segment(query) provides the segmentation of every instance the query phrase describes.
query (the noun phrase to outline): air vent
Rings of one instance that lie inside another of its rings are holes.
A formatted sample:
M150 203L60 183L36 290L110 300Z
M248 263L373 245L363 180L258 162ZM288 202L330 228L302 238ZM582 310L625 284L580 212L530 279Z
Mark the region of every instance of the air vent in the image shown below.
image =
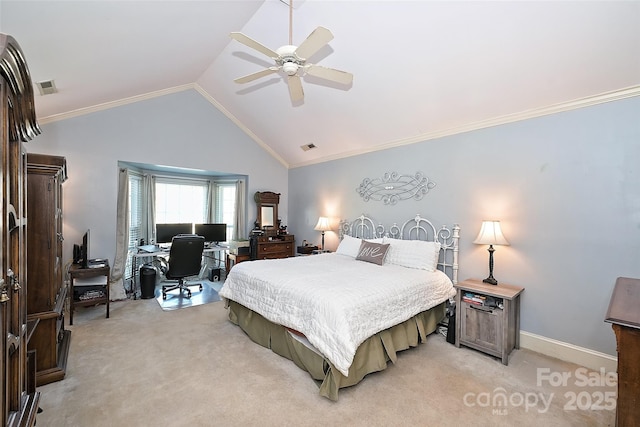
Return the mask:
M55 82L52 80L47 80L49 81L45 81L37 82L36 84L41 95L47 95L57 93L57 88L56 90Z
M312 143L309 144L303 145L302 144L301 149L306 152L317 147Z

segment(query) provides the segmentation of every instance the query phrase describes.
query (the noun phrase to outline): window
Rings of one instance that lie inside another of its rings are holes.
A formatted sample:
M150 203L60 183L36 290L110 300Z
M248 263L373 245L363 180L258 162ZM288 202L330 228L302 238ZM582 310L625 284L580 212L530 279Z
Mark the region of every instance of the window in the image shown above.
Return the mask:
M220 183L216 184L216 190L215 194L216 200L215 207L216 205L215 221L219 223L227 223L227 240L232 240L234 235L236 212L236 184L235 183Z
M207 209L206 205L209 181L197 181L169 178L156 178L155 193L156 191L155 217L156 223L206 223Z
M155 223L204 223L215 222L227 224L227 239L232 240L235 227L236 209L236 181L227 181L215 182L204 179L177 177L155 176ZM132 281L132 258L131 254L135 253L143 238L148 245L154 236L148 235L151 220L147 212L149 203L145 189L145 178L141 172L129 172L129 231L128 254L124 277L125 281ZM215 203L209 203L209 185L214 185L212 194ZM209 215L210 204L214 209L213 215Z

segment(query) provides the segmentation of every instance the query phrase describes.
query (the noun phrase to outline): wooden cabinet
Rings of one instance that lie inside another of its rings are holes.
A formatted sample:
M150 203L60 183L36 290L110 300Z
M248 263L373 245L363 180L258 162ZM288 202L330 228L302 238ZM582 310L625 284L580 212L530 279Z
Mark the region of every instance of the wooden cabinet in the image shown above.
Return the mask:
M508 365L508 356L514 348L519 348L520 310L520 295L525 288L506 284L491 285L476 279L468 279L457 284L456 307L456 346L464 345L501 358L503 364Z
M226 257L225 266L226 274L228 274L233 266L238 263L250 260L250 254L237 254L229 253Z
M11 36L0 34L0 149L0 191L2 195L0 209L2 213L0 227L0 338L0 424L7 426L31 426L35 424L39 398L35 383L35 353L27 351L27 344L37 326L37 321L27 322L27 244L26 151L23 144L39 134L40 130L35 119L33 88L24 56L18 44Z
M27 235L28 247L27 269L30 280L30 287L27 302L28 320L39 320L39 324L29 344L29 349L36 350L37 360L37 368L36 381L39 386L64 379L71 332L65 329L64 305L68 290L63 281L62 228L62 185L67 179L66 159L62 157L30 153L27 156L27 190L29 226Z
M636 426L640 417L640 365L638 361L640 357L640 312L638 308L640 301L640 279L620 277L616 281L605 320L611 323L616 336L618 359L617 365L618 387L616 413L616 423L617 427Z
M291 257L295 256L295 239L294 235L286 234L288 235L266 236L252 236L250 239L250 245L251 259L273 259Z

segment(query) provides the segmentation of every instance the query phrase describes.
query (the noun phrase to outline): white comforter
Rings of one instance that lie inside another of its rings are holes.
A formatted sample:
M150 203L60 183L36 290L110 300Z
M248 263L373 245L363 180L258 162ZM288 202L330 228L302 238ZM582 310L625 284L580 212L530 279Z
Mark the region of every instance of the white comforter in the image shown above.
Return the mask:
M380 266L339 254L323 254L310 256L271 260L263 260L240 263L234 266L219 293L224 298L235 301L260 314L270 321L299 331L343 374L347 376L357 348L365 340L376 333L407 320L413 316L442 302L456 294L449 278L440 271L432 272L393 265Z

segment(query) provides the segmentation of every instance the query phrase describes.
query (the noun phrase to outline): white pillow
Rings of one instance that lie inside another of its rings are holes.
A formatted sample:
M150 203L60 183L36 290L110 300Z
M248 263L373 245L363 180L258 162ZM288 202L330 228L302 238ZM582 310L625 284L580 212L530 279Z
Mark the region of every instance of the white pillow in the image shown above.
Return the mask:
M362 240L361 239L352 237L348 235L344 235L342 240L336 250L336 253L350 256L355 258L358 254Z
M336 253L350 256L354 258L358 256L361 244L363 239L353 237L348 235L344 235L342 240L336 250ZM365 239L369 242L382 244L384 239L382 238L378 238L374 239Z
M436 271L438 262L440 249L441 246L439 242L429 242L418 240L403 240L384 237L384 243L390 244L390 246L385 259L385 263L398 265L410 268L421 269L431 271Z

